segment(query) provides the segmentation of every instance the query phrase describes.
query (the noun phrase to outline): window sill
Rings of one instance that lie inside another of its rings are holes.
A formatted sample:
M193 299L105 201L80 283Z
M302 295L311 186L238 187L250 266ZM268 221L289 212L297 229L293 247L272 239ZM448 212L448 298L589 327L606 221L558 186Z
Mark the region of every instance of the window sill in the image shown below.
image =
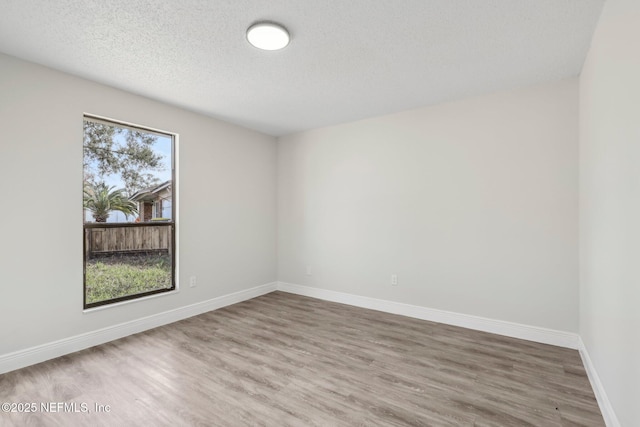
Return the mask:
M178 294L180 289L176 288L175 290L155 294L143 297L119 302L111 304L107 304L96 307L88 308L83 310L83 314L89 314L93 312L100 311L111 308L129 304L134 303L140 302L161 297Z

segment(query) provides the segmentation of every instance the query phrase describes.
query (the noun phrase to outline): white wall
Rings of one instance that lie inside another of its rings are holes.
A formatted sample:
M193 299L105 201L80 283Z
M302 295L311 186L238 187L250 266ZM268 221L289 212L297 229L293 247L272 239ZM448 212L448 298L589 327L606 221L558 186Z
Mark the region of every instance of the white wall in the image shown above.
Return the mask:
M0 355L117 324L271 282L276 281L276 142L274 138L6 56L0 56ZM185 285L178 293L85 314L82 310L82 120L85 112L179 133L179 281ZM191 274L199 277L196 289L185 286Z
M580 300L580 333L613 408L622 426L640 426L640 298L640 3L635 0L607 0L580 79L580 245L581 277Z
M278 275L280 281L565 331L578 332L578 86L576 78L551 84L501 93L310 131L280 138L278 156ZM390 274L398 274L399 286L390 286ZM306 267L311 266L312 276L306 275Z

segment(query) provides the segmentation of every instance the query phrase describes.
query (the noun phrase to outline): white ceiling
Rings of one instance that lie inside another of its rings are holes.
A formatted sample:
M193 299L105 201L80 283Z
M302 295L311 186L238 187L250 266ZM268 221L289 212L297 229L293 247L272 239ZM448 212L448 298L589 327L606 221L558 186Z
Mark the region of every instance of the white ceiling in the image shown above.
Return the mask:
M0 51L21 58L274 135L278 135L385 114L494 91L561 79L579 74L604 0L162 0L0 0ZM293 39L286 49L276 52L262 52L247 44L244 33L249 25L260 20L273 20L289 28Z

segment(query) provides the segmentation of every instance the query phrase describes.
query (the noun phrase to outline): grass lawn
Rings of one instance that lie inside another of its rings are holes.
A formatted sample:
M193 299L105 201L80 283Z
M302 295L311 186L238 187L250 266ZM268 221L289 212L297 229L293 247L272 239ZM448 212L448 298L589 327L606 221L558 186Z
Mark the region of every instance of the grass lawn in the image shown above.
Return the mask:
M165 254L161 255L157 254L148 255L144 254L136 254L134 255L121 255L91 259L86 261L86 288L88 304L115 298L137 294L154 290L171 288L171 257Z

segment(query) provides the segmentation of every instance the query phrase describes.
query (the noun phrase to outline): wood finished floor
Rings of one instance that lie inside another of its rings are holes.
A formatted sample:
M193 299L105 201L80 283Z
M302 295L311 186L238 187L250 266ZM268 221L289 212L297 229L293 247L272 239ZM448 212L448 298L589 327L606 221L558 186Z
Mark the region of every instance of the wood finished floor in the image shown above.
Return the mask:
M576 351L293 295L277 292L0 376L0 402L64 402L88 405L89 413L0 413L0 425L67 426L81 425L104 426L455 426L599 426L604 424L579 355ZM112 407L109 413L94 413L96 403Z

